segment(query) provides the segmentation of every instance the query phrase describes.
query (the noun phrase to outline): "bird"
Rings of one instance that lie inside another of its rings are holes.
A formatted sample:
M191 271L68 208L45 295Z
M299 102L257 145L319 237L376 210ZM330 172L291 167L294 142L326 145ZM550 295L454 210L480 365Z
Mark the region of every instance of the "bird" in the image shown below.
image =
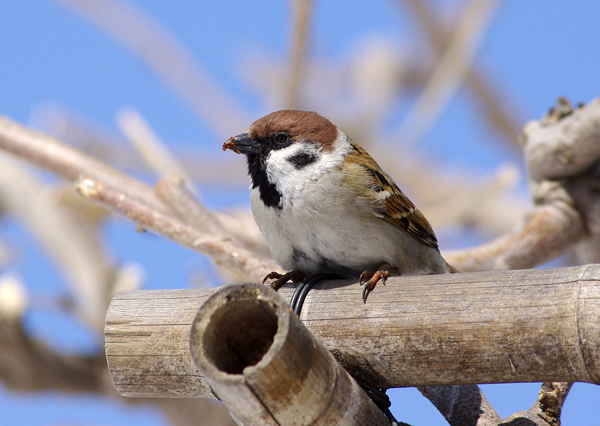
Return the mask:
M363 288L362 297L364 303L379 281L384 283L390 275L426 275L458 272L440 254L436 237L429 222L388 175L366 151L326 118L313 111L281 110L269 114L253 122L246 132L230 138L223 144L222 149L245 155L251 182L250 199L254 218L269 247L274 259L287 273L270 272L262 282L273 278L272 287L276 290L291 279L295 284L315 274L331 274L344 278L358 279Z

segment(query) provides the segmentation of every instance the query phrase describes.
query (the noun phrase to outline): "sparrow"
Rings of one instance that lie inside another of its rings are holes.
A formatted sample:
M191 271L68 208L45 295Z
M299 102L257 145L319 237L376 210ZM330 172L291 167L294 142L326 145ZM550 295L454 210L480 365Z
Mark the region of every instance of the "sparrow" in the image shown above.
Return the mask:
M457 272L440 254L436 237L428 221L369 154L327 119L315 112L294 110L281 110L267 115L254 122L246 132L228 139L221 147L246 156L251 185L251 205L254 218L269 247L274 260L289 273L283 274L272 272L265 279L276 279L271 285L276 289L291 279L295 284L314 274L323 273L358 279L361 285L365 284L362 294L364 303L379 281L384 282L391 275L419 275Z

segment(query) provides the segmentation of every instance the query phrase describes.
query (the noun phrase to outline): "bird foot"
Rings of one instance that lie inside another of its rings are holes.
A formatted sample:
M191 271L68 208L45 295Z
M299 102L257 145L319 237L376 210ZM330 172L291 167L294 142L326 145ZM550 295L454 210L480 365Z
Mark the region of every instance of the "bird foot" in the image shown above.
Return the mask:
M365 284L362 294L363 302L366 303L368 296L371 292L376 286L379 281L380 281L385 285L386 280L389 278L391 266L388 264L383 264L374 272L368 271L364 271L359 278L359 282L361 286Z
M290 280L294 283L300 282L306 278L305 274L298 270L293 270L283 274L276 272L271 272L265 276L263 280L263 284L269 279L275 279L270 285L276 291L282 286Z

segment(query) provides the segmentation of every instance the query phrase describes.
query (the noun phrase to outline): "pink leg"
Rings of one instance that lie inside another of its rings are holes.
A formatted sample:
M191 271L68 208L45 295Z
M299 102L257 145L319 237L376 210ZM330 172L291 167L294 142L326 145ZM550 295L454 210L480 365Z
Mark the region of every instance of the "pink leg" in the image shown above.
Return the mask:
M372 290L376 287L376 285L380 280L385 285L386 280L390 275L391 266L386 263L382 263L375 272L368 271L364 271L361 275L359 281L361 286L365 284L362 294L363 302L366 303L368 296Z

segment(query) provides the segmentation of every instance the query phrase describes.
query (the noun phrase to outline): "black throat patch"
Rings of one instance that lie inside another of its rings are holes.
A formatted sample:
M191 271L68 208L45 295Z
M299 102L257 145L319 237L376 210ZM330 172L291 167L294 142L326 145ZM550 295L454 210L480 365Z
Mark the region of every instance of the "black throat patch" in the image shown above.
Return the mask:
M262 200L267 207L271 207L279 209L282 209L281 200L281 194L274 183L269 182L266 172L266 167L259 154L249 154L247 158L249 174L252 181L252 187L254 188L258 187L261 200Z

